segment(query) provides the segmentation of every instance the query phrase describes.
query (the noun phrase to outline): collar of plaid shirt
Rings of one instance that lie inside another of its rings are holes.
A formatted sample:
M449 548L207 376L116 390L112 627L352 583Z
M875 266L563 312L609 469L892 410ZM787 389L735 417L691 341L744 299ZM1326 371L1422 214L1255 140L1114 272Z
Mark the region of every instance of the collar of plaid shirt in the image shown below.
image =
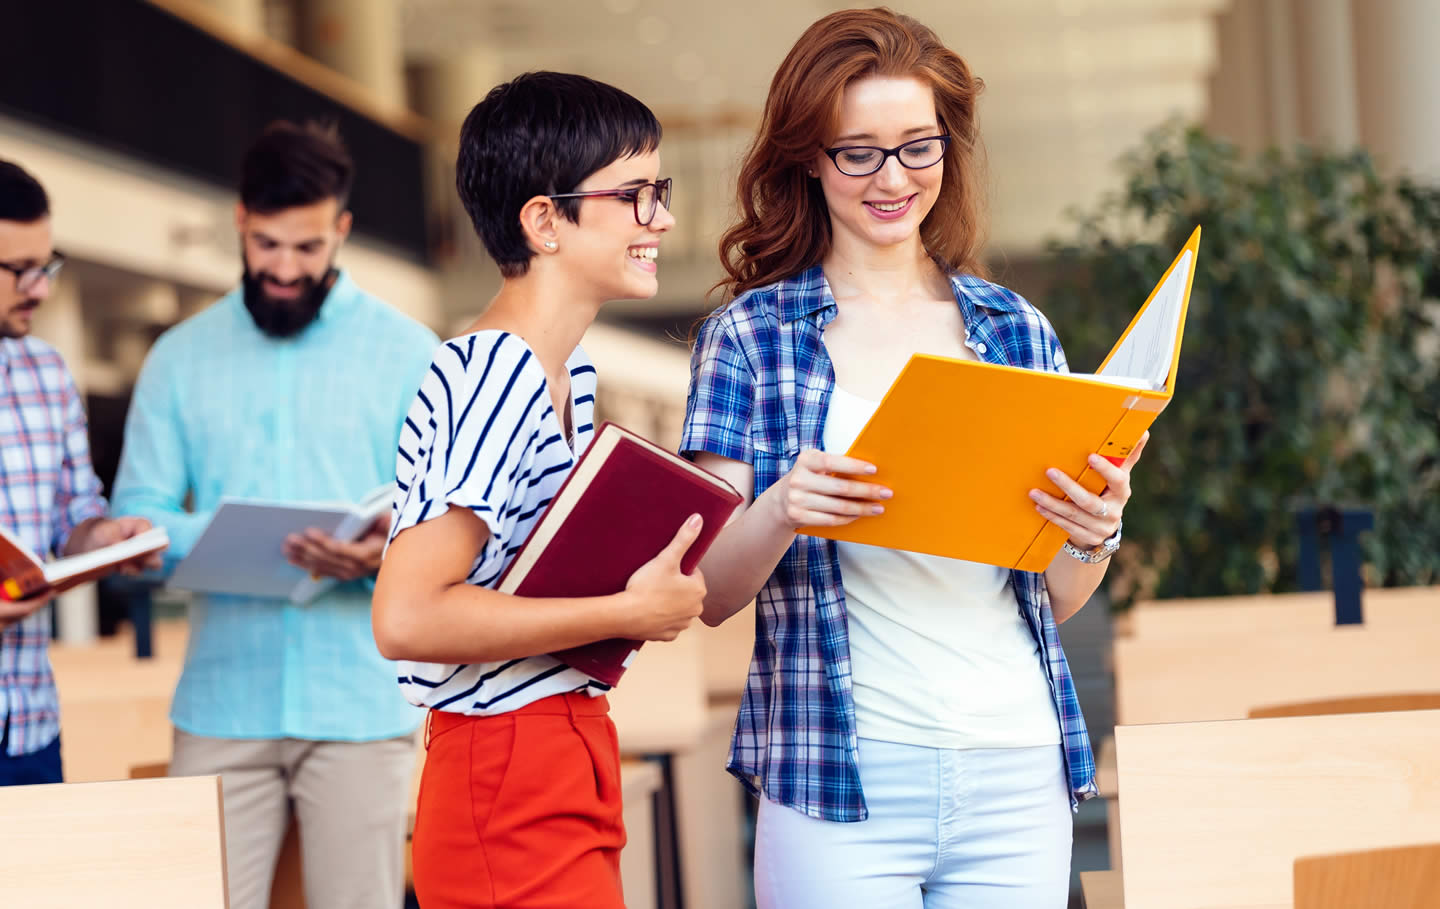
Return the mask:
M817 818L834 821L859 821L869 817L859 779L858 749L845 604L836 547L832 541L800 535L757 597L759 631L727 766L753 792ZM756 496L790 470L801 449L819 448L834 382L833 368L820 337L838 310L819 266L790 279L743 295L706 324L696 348L697 363L704 359L706 344L722 332L745 353L749 375L697 375L696 383L749 383L755 395L750 420ZM1034 307L1009 290L970 275L956 275L950 280L967 329L967 345L985 362L1066 372L1065 357L1050 324ZM1073 804L1096 794L1094 757L1041 573L1011 572L1017 604L1038 644L1061 726ZM704 426L716 423L714 414L697 414L696 395L711 403L727 398L693 387L682 450L706 450Z

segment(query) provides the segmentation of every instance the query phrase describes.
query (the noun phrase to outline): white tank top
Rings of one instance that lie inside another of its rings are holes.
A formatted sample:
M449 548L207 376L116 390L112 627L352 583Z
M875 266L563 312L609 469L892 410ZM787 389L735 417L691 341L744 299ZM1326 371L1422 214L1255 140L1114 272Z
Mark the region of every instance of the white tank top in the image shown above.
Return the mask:
M1009 583L1008 568L852 543L837 543L846 604L858 733L862 738L947 749L1058 746L1062 737L1040 652ZM835 386L822 439L826 452L844 453L878 405Z

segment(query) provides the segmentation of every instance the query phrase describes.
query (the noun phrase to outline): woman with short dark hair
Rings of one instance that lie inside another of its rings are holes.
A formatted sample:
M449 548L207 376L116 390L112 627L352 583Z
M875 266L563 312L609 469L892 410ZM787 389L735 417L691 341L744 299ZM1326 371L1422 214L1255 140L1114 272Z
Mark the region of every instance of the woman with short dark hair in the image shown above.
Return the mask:
M577 75L533 72L498 87L473 109L462 126L457 174L458 190L478 234L505 278L499 292L467 332L441 345L402 427L396 464L399 499L373 601L373 629L382 654L399 661L399 682L407 698L428 710L426 757L413 842L416 894L424 907L573 907L623 909L618 858L624 842L618 744L601 683L547 654L603 639L671 640L699 614L704 580L681 573L679 558L699 533L698 517L679 528L669 548L632 577L625 592L608 597L540 599L503 594L493 589L594 435L596 373L578 342L606 301L654 296L659 243L675 221L667 211L671 181L659 177L660 125L644 104L615 88Z

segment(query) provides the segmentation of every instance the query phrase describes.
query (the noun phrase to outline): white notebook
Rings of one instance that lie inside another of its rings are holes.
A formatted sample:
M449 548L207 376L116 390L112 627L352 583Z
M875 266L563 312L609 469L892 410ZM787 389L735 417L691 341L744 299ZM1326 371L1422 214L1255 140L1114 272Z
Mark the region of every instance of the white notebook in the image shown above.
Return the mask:
M286 599L298 604L310 600L335 583L333 579L313 577L287 560L282 549L285 537L314 527L344 542L357 540L376 519L389 510L393 499L393 486L388 484L373 491L360 504L283 502L249 499L224 499L189 554L178 564L168 583L173 587L200 592Z

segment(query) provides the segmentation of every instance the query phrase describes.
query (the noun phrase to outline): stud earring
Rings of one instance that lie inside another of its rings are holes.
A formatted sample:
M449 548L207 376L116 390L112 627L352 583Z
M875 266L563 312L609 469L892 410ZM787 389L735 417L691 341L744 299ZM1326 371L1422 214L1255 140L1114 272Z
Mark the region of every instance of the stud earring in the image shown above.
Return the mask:
M554 241L545 241L544 245L546 249L552 249L552 250L557 248L557 243Z

